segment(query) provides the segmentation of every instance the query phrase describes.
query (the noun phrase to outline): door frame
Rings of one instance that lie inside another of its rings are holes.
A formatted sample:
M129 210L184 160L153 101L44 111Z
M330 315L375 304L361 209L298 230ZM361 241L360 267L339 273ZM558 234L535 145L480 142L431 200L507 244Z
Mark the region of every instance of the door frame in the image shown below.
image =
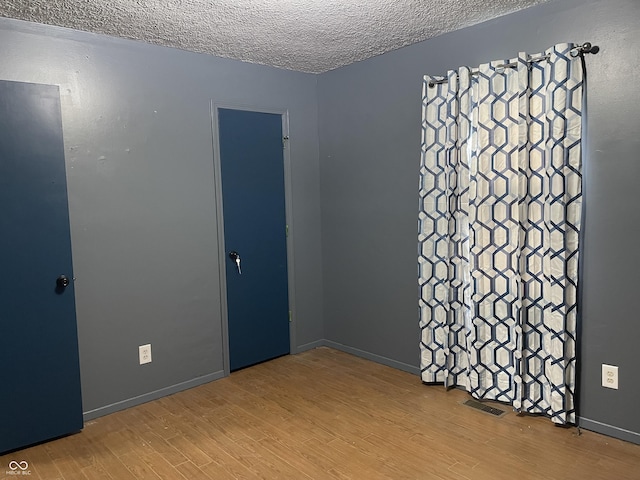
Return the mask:
M215 102L211 100L210 105L213 151L216 226L218 249L218 270L220 289L220 314L222 325L223 369L225 377L230 375L228 313L227 294L226 265L227 258L224 233L224 208L223 203L219 129L218 120L219 109L228 109L280 115L282 120L282 134L287 140L283 140L284 184L285 208L285 220L288 230L286 237L287 267L287 279L288 303L290 315L289 324L290 354L296 353L296 332L294 247L292 239L294 231L293 222L291 164L289 138L289 114L288 109L232 103Z

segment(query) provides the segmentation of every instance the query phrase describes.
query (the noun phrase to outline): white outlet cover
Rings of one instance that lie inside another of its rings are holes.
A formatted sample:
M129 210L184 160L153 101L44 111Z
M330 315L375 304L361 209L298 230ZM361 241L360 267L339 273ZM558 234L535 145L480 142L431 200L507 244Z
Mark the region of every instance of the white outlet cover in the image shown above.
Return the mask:
M151 348L151 344L148 344L144 345L140 345L139 348L139 364L141 365L149 363L153 362L152 361Z
M602 364L602 386L606 388L614 389L618 390L618 366Z

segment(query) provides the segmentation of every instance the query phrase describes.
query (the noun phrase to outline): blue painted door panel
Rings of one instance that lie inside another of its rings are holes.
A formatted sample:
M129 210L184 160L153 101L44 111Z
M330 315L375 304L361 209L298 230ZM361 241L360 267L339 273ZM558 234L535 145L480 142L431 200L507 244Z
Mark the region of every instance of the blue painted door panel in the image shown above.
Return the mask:
M225 109L218 110L226 257L226 266L230 370L235 370L289 353L289 320L283 149L282 116L275 114ZM228 254L232 251L238 252L241 259L241 274Z
M2 276L0 288L0 453L80 430L83 426L73 280L66 288L57 286L56 279L61 275L73 279L60 103L58 86L0 81L0 261Z

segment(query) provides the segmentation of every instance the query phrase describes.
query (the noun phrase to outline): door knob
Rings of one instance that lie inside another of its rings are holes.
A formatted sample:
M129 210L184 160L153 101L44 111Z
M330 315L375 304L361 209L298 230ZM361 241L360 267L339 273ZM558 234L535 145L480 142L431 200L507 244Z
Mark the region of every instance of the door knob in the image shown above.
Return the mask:
M69 279L64 275L60 275L56 280L56 286L61 289L63 289L69 285Z
M237 269L239 274L241 274L241 265L240 267L241 260L240 256L237 252L233 251L232 250L229 254L230 259L235 262Z

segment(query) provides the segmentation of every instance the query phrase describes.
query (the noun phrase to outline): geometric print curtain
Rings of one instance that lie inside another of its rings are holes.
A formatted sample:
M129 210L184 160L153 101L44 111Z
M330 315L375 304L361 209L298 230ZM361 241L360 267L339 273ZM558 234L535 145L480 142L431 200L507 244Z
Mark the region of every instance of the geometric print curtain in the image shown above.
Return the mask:
M474 70L464 66L443 77L425 77L423 92L422 152L420 175L419 254L421 378L425 382L443 382L446 387L462 387L478 399L495 400L510 403L516 411L548 415L556 424L575 423L576 337L579 245L582 207L582 167L581 150L583 79L582 62L574 44L559 44L538 55L519 54L518 58L490 62Z

